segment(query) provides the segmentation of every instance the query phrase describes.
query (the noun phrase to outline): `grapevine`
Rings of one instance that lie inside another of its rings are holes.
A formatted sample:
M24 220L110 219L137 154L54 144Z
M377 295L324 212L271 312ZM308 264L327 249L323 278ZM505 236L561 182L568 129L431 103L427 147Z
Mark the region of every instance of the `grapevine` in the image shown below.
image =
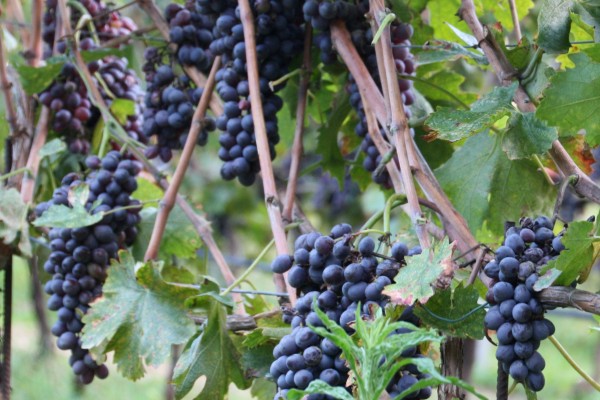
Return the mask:
M89 397L139 398L142 377L145 397L280 400L476 398L596 398L600 388L594 361L597 320L588 317L600 315L597 262L600 237L598 167L600 66L597 10L587 2L540 0L508 3L362 0L200 0L111 2L103 0L31 0L4 4L0 40L0 151L0 290L2 294L2 345L0 349L0 397L54 398ZM30 345L33 330L40 340L34 357ZM65 373L73 384L46 387L45 382L65 381Z

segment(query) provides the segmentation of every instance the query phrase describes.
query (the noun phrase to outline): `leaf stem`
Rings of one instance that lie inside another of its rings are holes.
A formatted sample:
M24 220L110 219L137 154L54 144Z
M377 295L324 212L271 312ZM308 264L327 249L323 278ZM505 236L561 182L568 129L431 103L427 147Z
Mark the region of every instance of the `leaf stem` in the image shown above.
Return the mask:
M581 377L589 383L596 391L600 392L600 383L597 382L583 370L560 343L555 336L550 336L548 339L556 348L565 359L573 368L573 369L579 373Z
M27 167L22 167L20 168L15 170L8 173L4 174L0 176L0 181L2 181L10 178L16 175L23 173L31 174L31 170Z
M393 206L397 201L406 202L406 196L402 194L395 193L389 197L385 204L383 216L383 229L386 235L391 235L390 224L391 213Z
M259 254L249 267L226 289L221 293L224 296L230 293L237 286L247 278L253 271L258 265L260 261L273 246L275 243L275 239L272 239L269 243Z
M369 229L370 229L382 218L384 214L384 210L380 210L372 215L362 226L358 231L363 232ZM400 198L395 200L391 206L390 210L395 208L406 203L406 199L404 198Z

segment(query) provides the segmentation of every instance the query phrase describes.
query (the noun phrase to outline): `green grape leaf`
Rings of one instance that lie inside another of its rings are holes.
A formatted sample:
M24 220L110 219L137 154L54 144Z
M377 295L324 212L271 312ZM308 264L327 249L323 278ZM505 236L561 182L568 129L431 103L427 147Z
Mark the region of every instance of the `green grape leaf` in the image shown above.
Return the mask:
M468 49L457 43L448 41L433 39L435 40L430 40L423 46L422 50L415 55L415 58L420 66L433 63L453 61L463 58L469 60L473 60L476 64L485 65L489 64L487 58Z
M69 207L64 205L52 205L39 217L33 221L33 226L38 226L58 228L78 228L92 225L102 220L104 213L100 212L95 214L91 214L85 209L85 204L89 196L89 186L86 184L80 184L70 191L69 196L69 202L73 207Z
M586 133L585 138L589 145L594 147L600 144L600 95L600 71L599 44L582 52L569 55L570 60L575 63L575 67L556 74L551 78L551 85L543 92L544 96L536 113L537 117L551 125L559 128L561 136L569 136L574 135L581 129L585 129Z
M165 361L171 353L171 345L185 343L194 334L195 328L193 321L189 318L184 304L187 298L196 294L197 290L166 283L160 276L161 262L136 263L129 253L122 251L118 253L120 262L114 261L108 271L108 277L103 288L103 297L96 301L83 319L85 325L82 338L82 346L87 349L105 345L104 352L115 351L114 359L123 376L133 380L141 378L145 373L144 364L156 366Z
M142 178L137 178L137 187L136 191L132 193L131 197L138 200L143 203L143 208L149 208L159 203L158 202L162 199L164 194L162 190L159 186L152 182L146 179Z
M108 56L116 56L120 58L127 58L129 51L128 47L132 46L120 46L122 47L106 48L98 48L91 50L81 51L81 55L85 62L88 63L95 61L100 60Z
M13 188L7 189L0 186L0 237L5 245L12 245L17 241L16 245L23 256L32 256L32 251L31 244L29 240L29 226L27 220L28 207L23 201L19 191Z
M475 232L483 228L485 223L491 232L499 235L503 233L503 220L518 220L522 215L547 214L552 209L552 198L556 189L548 184L541 175L536 164L528 159L510 161L499 144L499 136L492 137L485 131L468 139L462 147L456 151L445 164L436 170L436 176L458 211L465 217L471 230Z
M457 110L446 108L440 108L427 119L425 123L432 132L433 136L450 141L457 141L473 135L491 127L501 118L510 115L515 111L511 103L518 84L516 82L511 85L504 87L500 86L495 88L488 94L477 101L472 105L470 110Z
M42 158L61 153L66 150L66 146L65 142L58 138L56 138L51 140L44 144L40 150L39 153L40 158Z
M60 74L65 63L65 59L62 57L53 57L46 60L46 65L39 67L34 67L24 64L16 64L15 69L17 70L22 87L26 94L31 95L42 92L43 91L50 86L55 79Z
M538 45L545 51L549 53L562 53L567 52L570 47L569 34L571 25L570 10L572 6L572 1L558 0L545 0L542 4L538 17Z
M202 242L197 232L189 220L185 215L179 206L175 206L170 213L162 240L160 244L159 253L159 259L168 259L173 256L182 259L192 259L196 257L196 252L201 246ZM133 248L133 253L136 259L142 259L150 239L158 210L154 207L147 207L142 210L140 214L142 218L138 226L138 233Z
M469 104L473 102L477 99L476 95L472 93L467 93L463 91L462 86L465 81L465 77L453 71L445 69L428 72L423 67L418 78L414 79L414 85L418 92L424 96L429 102L439 102L450 103L455 106L460 106L464 103Z
M570 223L562 238L562 242L565 248L556 259L549 261L547 265L541 270L542 274L551 269L555 269L562 272L556 279L553 285L562 286L569 286L581 273L591 266L599 255L600 249L593 244L597 241L594 237L594 223L585 221L578 221Z
M439 330L445 334L454 337L476 339L482 339L484 335L482 327L485 314L485 310L479 307L478 301L479 295L476 289L471 286L465 288L461 282L453 291L451 288L438 292L430 298L426 305L417 305L414 310L415 314L427 325ZM453 321L445 321L438 317Z
M354 398L344 387L338 386L331 386L325 382L319 379L318 379L311 382L307 388L302 391L297 389L292 389L287 393L286 398L289 400L299 400L304 398L308 394L325 394L330 396L336 399L343 400L353 400Z
M351 110L351 106L346 92L342 91L334 100L334 106L329 118L319 129L316 151L321 157L321 165L325 170L329 171L332 177L336 178L339 184L343 186L345 169L345 161L340 151L338 143L338 135L345 119L347 118Z
M128 117L136 113L136 105L134 101L127 99L113 99L110 106L110 110L115 117L123 126L126 122Z
M596 0L576 0L574 7L574 11L579 15L584 22L590 25L593 29L592 35L596 42L600 41L600 7ZM575 21L576 19L572 19Z
M398 304L410 305L417 301L423 304L427 302L434 293L432 285L446 269L449 261L452 257L453 247L447 240L443 240L438 246L433 248L433 256L430 258L430 251L426 249L420 254L409 258L405 267L401 268L395 279L396 283L386 286L383 293L390 297L391 303Z
M250 392L254 399L269 399L274 398L277 389L276 384L272 381L265 378L260 377L253 380Z
M504 50L507 58L511 65L518 69L520 71L524 70L529 64L531 60L535 53L535 48L529 41L528 37L523 37L518 43L516 47Z
M202 390L194 399L201 400L222 400L227 394L230 383L234 382L238 387L245 387L243 372L239 364L239 355L226 329L226 312L224 307L217 303L212 303L208 315L208 321L205 325L203 331L189 342L176 364L173 374L173 381L176 387L176 398L180 399L190 392L198 378L205 376L207 381Z
M558 138L558 134L556 128L552 127L548 127L545 123L536 118L534 113L513 113L509 120L506 132L503 136L502 143L503 148L509 159L513 160L543 154L552 147L552 142Z
M257 346L249 347L245 346L245 338L236 334L230 334L230 337L240 356L239 361L240 366L244 372L244 376L247 378L252 378L265 377L269 372L271 364L273 361L273 349L280 340L272 340Z

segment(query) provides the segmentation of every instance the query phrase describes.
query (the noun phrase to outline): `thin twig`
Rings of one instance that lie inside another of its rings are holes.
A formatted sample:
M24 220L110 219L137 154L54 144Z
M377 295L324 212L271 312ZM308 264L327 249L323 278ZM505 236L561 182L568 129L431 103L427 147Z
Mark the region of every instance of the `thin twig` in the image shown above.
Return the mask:
M415 186L410 166L407 148L411 139L407 119L401 97L391 45L390 26L384 28L375 50L381 54L380 58L384 64L382 69L386 75L380 76L383 88L387 86L387 97L384 90L384 98L389 111L388 116L390 133L394 141L400 165L400 171L410 210L410 217L422 248L426 249L431 247L429 236L423 225L423 215L421 211ZM380 28L380 24L386 14L385 7L383 0L370 0L372 27L374 34Z
M8 123L11 131L11 135L15 136L19 129L17 122L17 116L14 102L14 98L11 93L12 84L8 78L6 52L3 35L0 35L0 88L2 91L5 103L5 110Z
M35 182L38 174L40 161L40 150L43 146L45 144L48 132L48 127L50 116L50 110L45 106L43 106L39 117L29 155L26 166L28 172L23 176L21 188L21 197L26 204L32 202L35 188Z
M38 67L42 57L43 52L42 31L42 16L44 12L44 0L34 0L32 7L32 26L31 43L27 55L28 62L31 66Z
M481 24L477 17L475 7L472 0L463 0L459 12L460 17L466 22L497 75L504 85L509 85L516 76L515 70L487 30ZM559 141L555 140L552 144L549 154L560 171L566 176L577 175L579 179L573 186L578 194L600 204L600 187L579 168ZM515 94L514 100L519 110L523 112L534 112L536 108L523 87L520 84Z
M147 33L152 32L158 28L155 26L150 26L146 27L143 27L136 30L127 35L119 36L112 39L103 43L100 47L103 48L112 48L117 47L128 42L135 37L141 36Z
M177 195L176 200L177 204L182 210L192 224L215 261L227 284L231 285L236 279L223 254L217 245L212 234L208 221L207 221L196 214L192 208L181 196ZM243 298L240 293L232 293L233 300L236 305L236 314L242 315L246 314ZM163 179L164 189L168 191L168 184Z
M190 129L179 161L172 179L167 189L161 202L147 250L144 257L145 261L152 259L156 259L164 231L167 224L169 214L175 204L177 194L185 176L192 155L197 143L197 139L203 127L203 122L211 95L215 85L215 80L216 74L220 67L220 57L216 57L214 62L204 90L198 105L194 113Z
M440 211L439 215L443 223L445 231L452 241L456 241L459 250L464 253L470 248L477 246L478 242L470 231L465 220L455 208L441 188L434 175L418 148L413 145L418 161L418 167L413 169L417 181L431 202L437 205ZM386 122L385 104L382 96L355 48L349 33L342 21L334 21L331 26L331 37L336 50L353 76L363 97L370 106L381 125L385 126ZM473 254L469 258L476 259Z
M508 0L514 27L516 36L517 42L520 42L522 36L518 12L515 0Z
M300 164L303 152L303 139L307 101L307 96L311 74L311 59L312 29L309 22L305 26L304 48L302 70L298 92L298 102L296 112L296 124L293 143L291 153L291 161L287 187L285 195L285 201L282 214L283 220L287 223L291 222L294 203L296 195L297 182L300 168Z
M254 124L254 128L263 182L263 187L267 209L278 255L288 254L286 233L285 233L273 171L263 111L259 82L259 76L258 72L259 66L256 51L256 45L254 19L248 0L239 0L240 18L242 22L246 47L247 69L250 95L252 99L252 105L251 110ZM274 274L275 287L277 291L286 292L290 295L290 303L294 304L296 295L295 290L287 284L286 278L281 274Z

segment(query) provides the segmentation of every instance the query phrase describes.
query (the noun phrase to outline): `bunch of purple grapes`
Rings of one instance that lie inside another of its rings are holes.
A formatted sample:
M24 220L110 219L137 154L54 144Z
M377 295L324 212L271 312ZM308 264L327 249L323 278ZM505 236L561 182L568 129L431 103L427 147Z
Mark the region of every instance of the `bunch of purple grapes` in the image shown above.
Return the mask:
M251 111L252 101L250 97L246 63L246 45L244 41L244 33L236 1L215 2L207 0L197 0L202 12L211 15L218 15L213 31L215 39L210 46L211 53L222 56L223 67L217 74L217 92L224 102L224 113L216 119L216 127L221 131L219 157L224 163L221 169L221 176L226 180L237 178L244 185L252 185L260 168L254 130L254 123ZM284 82L271 89L269 82L277 80L286 74L292 58L301 52L303 37L303 32L300 26L301 4L300 0L260 0L252 3L256 34L256 48L259 65L259 83L271 159L275 158L275 145L280 141L276 114L283 107L283 100L274 93L284 87Z
M117 11L111 11L105 3L99 0L79 0L79 2L85 9L92 19L95 31L93 35L87 27L82 28L80 34L83 39L91 38L95 34L100 42L104 43L112 39L128 35L137 29L136 25L130 18L123 16ZM43 18L43 27L42 36L43 40L48 46L46 53L47 56L51 55L51 50L54 44L57 25L58 0L46 0L46 9ZM71 7L71 23L74 27L81 17L81 11L76 7ZM64 43L60 46L64 47Z
M533 391L541 391L545 383L542 371L546 365L538 350L541 341L552 335L556 329L550 320L544 318L544 308L537 298L533 286L539 277L539 269L553 259L564 249L560 235L554 236L552 221L546 217L540 217L534 220L523 218L520 226L511 227L506 231L504 244L496 250L496 258L486 265L484 271L487 276L494 280L487 297L488 302L493 305L485 316L485 327L490 330L495 330L499 344L496 353L497 359L502 363L502 367L513 379L526 385Z
M89 94L80 73L72 63L66 61L60 74L49 87L39 94L39 102L48 107L51 113L50 124L54 132L65 139L71 152L85 154L89 153L91 137L100 114L98 109L92 105ZM92 77L92 84L98 88L105 102L110 106L115 99L132 100L135 104L135 112L120 123L129 136L138 142L146 143L147 139L142 133L142 93L138 78L133 70L127 68L127 61L114 56L108 56L100 60L91 61L87 65L88 72ZM121 17L118 12L110 12L106 5L99 1L89 0L82 0L81 4L94 19L96 34L94 35L86 28L82 29L78 49L84 51L93 51L106 41L129 33L137 27L128 17ZM50 56L55 37L57 5L57 0L47 0L44 21L44 40L48 46L46 55ZM61 54L67 54L68 48L66 40L61 40L57 43L56 51ZM72 23L76 23L81 12L76 7L72 7ZM98 72L99 78L95 77Z
M287 390L294 388L305 389L311 381L319 379L333 386L346 387L349 370L341 356L341 349L329 340L319 336L310 329L309 325L323 327L322 322L313 308L315 299L318 307L333 321L339 324L349 333L353 332L351 325L355 320L356 311L360 306L360 315L370 319L373 306L384 308L389 300L382 292L385 286L392 284L401 266L405 264L405 258L421 252L420 246L410 249L403 242L392 245L391 258L376 253L376 242L370 237L361 238L356 251L352 245L353 237L351 225L340 224L333 227L330 235L322 235L316 232L299 236L295 243L295 251L293 257L285 255L278 256L271 265L273 272L282 273L289 271L288 282L301 293L293 312L284 314L284 321L292 324L292 333L282 338L273 353L275 360L271 365L270 374L277 384L279 390L275 399L285 399ZM427 376L419 371L412 363L400 370L389 384L387 390L392 398ZM420 322L412 312L412 307L408 307L399 319L416 325ZM427 399L431 394L431 388L425 388L415 392L415 399ZM423 357L416 346L403 352L402 357ZM326 395L314 394L307 397L312 400L329 399ZM400 329L395 334L407 333L409 329Z
M36 215L40 216L53 205L73 206L69 201L69 191L82 184L88 185L90 192L84 207L92 214L104 213L102 220L94 225L76 228L51 228L49 234L51 253L43 269L53 277L45 285L45 292L50 295L47 308L57 312L58 319L50 331L57 337L57 347L62 350L71 350L70 364L74 372L82 383L91 383L95 376L101 379L107 378L108 370L104 364L97 363L89 352L81 347L80 334L84 326L82 318L87 312L92 302L102 294L102 286L106 278L110 260L117 258L118 249L132 245L137 235L136 225L140 222L141 204L130 196L137 188L136 177L141 168L137 162L123 159L119 152L111 151L102 160L95 156L87 158L86 163L91 172L83 179L78 174L70 173L63 178L61 187L55 190L51 200L40 204L35 208ZM93 203L100 204L93 208Z
M163 63L163 54L159 49L150 47L145 51L146 62L143 67L147 84L147 89L145 100L144 123L142 129L144 137L156 136L156 142L147 149L145 154L149 158L160 157L161 161L168 162L172 157L173 151L183 148L190 129L195 108L203 94L203 89L195 87L189 78L185 75L177 76L172 66ZM213 118L205 118L196 143L202 146L206 144L208 139L208 132L214 131L215 126Z

